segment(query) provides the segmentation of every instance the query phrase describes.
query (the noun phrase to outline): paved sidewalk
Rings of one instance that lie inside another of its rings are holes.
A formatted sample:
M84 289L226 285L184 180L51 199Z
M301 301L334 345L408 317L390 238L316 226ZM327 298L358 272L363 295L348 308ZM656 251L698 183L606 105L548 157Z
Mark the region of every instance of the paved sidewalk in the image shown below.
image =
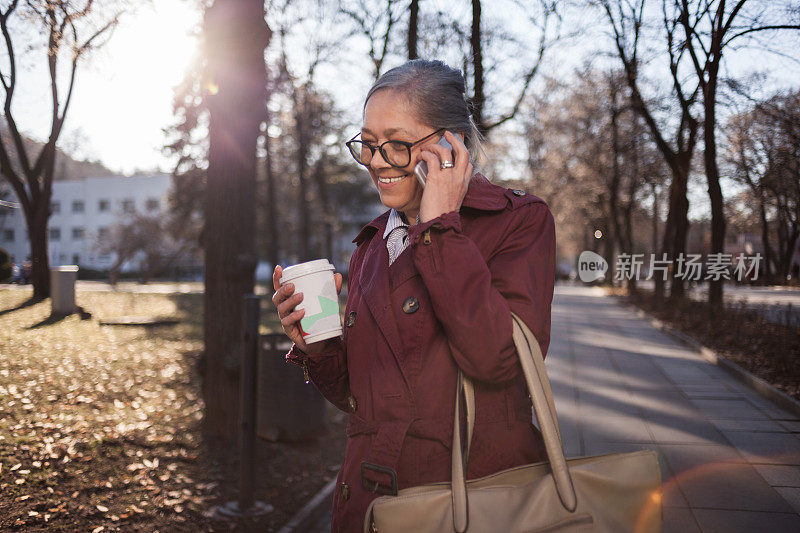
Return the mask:
M559 286L553 308L552 341L547 362L567 455L586 455L649 448L660 452L664 485L664 531L707 532L800 531L800 418L780 409L692 351L595 288Z
M553 309L551 348L546 362L553 388L567 456L589 455L649 448L657 450L661 456L664 485L664 532L800 532L800 419L770 403L700 356L604 294L600 288L557 286ZM324 517L312 531L329 531L330 521Z

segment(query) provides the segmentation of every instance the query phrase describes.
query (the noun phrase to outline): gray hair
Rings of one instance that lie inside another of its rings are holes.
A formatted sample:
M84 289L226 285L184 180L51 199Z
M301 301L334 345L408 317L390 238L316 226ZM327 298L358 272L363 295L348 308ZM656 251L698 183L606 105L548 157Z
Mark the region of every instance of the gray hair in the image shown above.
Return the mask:
M462 133L472 161L485 154L482 144L483 138L473 121L465 95L465 82L460 70L453 68L438 60L413 59L382 74L370 89L365 100L364 108L372 95L381 89L392 89L404 95L413 111L417 120L434 128L444 128L454 133Z

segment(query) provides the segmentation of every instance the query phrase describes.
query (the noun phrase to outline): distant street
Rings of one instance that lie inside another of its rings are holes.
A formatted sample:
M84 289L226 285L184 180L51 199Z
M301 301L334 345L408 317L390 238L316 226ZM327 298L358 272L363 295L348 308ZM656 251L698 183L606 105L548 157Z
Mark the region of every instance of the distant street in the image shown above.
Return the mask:
M786 305L791 304L796 307L800 307L800 287L770 286L750 286L726 285L724 290L726 300L733 301L745 301L749 304L780 305ZM691 295L706 299L708 287L706 283L704 285L693 290Z

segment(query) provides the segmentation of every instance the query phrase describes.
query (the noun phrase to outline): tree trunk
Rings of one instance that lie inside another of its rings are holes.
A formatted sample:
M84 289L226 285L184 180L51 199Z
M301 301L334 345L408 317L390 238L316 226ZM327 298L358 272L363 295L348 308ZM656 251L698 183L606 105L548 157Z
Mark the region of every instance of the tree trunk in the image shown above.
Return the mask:
M419 0L411 0L409 7L409 23L407 40L408 60L418 59L418 24Z
M670 256L674 261L686 252L686 244L689 227L688 215L689 203L687 195L689 170L691 163L691 156L684 152L679 158L679 173L673 177L674 191L675 197L671 198L670 211L675 211L672 220L673 228L670 236L672 240L668 244L665 240L665 245L670 252ZM683 299L685 292L684 279L673 275L670 287L670 299L674 300ZM665 237L670 234L665 231Z
M717 161L716 132L716 96L718 64L717 60L721 57L721 51L716 37L711 48L717 59L709 65L709 80L704 86L703 96L704 102L704 159L711 210L711 254L724 253L726 223L724 213L723 196L719 181L719 170ZM709 280L708 303L713 306L722 306L723 300L723 289L724 277L717 280Z
M615 247L616 242L611 229L614 225L611 219L612 215L608 213L605 218L602 238L602 255L608 265L607 276L603 283L613 286L616 276L616 262L614 261Z
M269 134L269 121L264 135L265 157L265 169L267 193L266 206L266 222L267 226L266 230L267 238L267 259L274 269L279 262L280 238L280 233L278 225L277 202L277 187L272 158L272 143Z
M659 248L658 243L659 223L658 225L659 217L659 197L657 185L653 182L650 183L653 197L653 209L652 232L652 249L655 254Z
M28 226L31 255L31 280L33 287L33 299L44 299L50 297L51 290L50 281L50 271L47 240L47 234L50 197L42 194L35 198L32 207L33 211L28 222Z
M619 127L618 120L619 116L618 99L618 90L612 73L610 76L610 85L609 89L611 98L610 121L612 131L611 140L612 169L611 182L609 186L609 194L608 207L610 220L611 224L608 229L613 230L613 235L608 235L609 239L617 243L622 253L631 253L633 250L626 250L622 242L622 233L619 218L618 208L619 206L619 193L621 178L621 171L619 161L620 156L619 137Z
M233 439L237 436L239 404L239 367L243 350L244 295L253 292L256 261L255 246L255 183L256 145L263 114L256 111L265 109L266 81L264 50L271 35L264 19L262 0L216 0L206 12L204 22L208 75L218 91L208 97L210 141L208 163L204 236L205 254L205 296L204 305L205 371L203 385L205 405L204 434L225 441Z
M303 95L299 104L302 108L297 109L295 117L297 136L297 144L296 157L298 184L297 209L297 215L299 219L299 244L298 253L300 262L311 260L310 243L311 239L310 218L308 195L307 159L308 155L308 143L306 131L307 126L306 121L310 119L304 109L307 96Z
M633 171L628 184L627 197L628 199L623 210L623 221L624 233L622 241L625 250L630 250L630 253L634 253L633 222L633 209L636 204L635 195L639 179L638 164L638 156L634 142L633 153ZM637 288L637 277L631 277L627 283L627 289L631 292L635 292Z
M334 260L333 251L333 215L329 197L325 170L326 158L323 153L315 164L313 174L319 196L319 202L322 219L322 231L323 237L322 252L325 257L332 261Z
M472 0L472 19L470 41L472 55L473 75L473 95L471 99L471 108L473 120L481 134L485 135L487 130L484 121L484 108L485 104L484 83L484 73L482 59L481 13L481 0Z
M769 281L773 281L775 269L774 255L769 240L769 228L766 210L766 201L763 192L763 188L759 187L758 193L759 207L759 215L761 227L761 234L764 251L764 264L766 277Z

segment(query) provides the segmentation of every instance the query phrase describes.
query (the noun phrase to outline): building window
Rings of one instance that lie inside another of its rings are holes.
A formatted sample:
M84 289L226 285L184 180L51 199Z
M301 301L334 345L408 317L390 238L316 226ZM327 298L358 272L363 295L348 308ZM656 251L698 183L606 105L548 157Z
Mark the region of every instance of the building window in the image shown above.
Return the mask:
M80 227L76 227L72 228L72 239L75 240L82 240L84 237L84 232L85 234L84 228Z
M13 229L5 229L3 232L3 240L6 242L13 242L15 237Z
M154 198L149 198L146 202L146 207L147 211L157 211L160 207L160 203L158 199Z
M135 211L135 204L133 199L124 199L122 202L122 210L126 213L131 213Z
M108 238L109 234L109 229L106 227L99 227L97 231L97 235L98 239L102 240Z
M85 206L83 201L81 200L76 200L72 202L72 212L75 213L82 213L84 212L84 208Z
M51 214L55 214L60 213L60 202L58 201L54 201L52 202L51 203Z
M72 259L73 264L79 264L80 260L80 258L79 254L73 254Z
M50 228L49 233L49 237L51 241L59 241L61 237L61 235L60 228L54 227L56 228Z
M110 201L106 199L102 199L98 201L98 211L101 212L105 212L109 211L110 205Z

